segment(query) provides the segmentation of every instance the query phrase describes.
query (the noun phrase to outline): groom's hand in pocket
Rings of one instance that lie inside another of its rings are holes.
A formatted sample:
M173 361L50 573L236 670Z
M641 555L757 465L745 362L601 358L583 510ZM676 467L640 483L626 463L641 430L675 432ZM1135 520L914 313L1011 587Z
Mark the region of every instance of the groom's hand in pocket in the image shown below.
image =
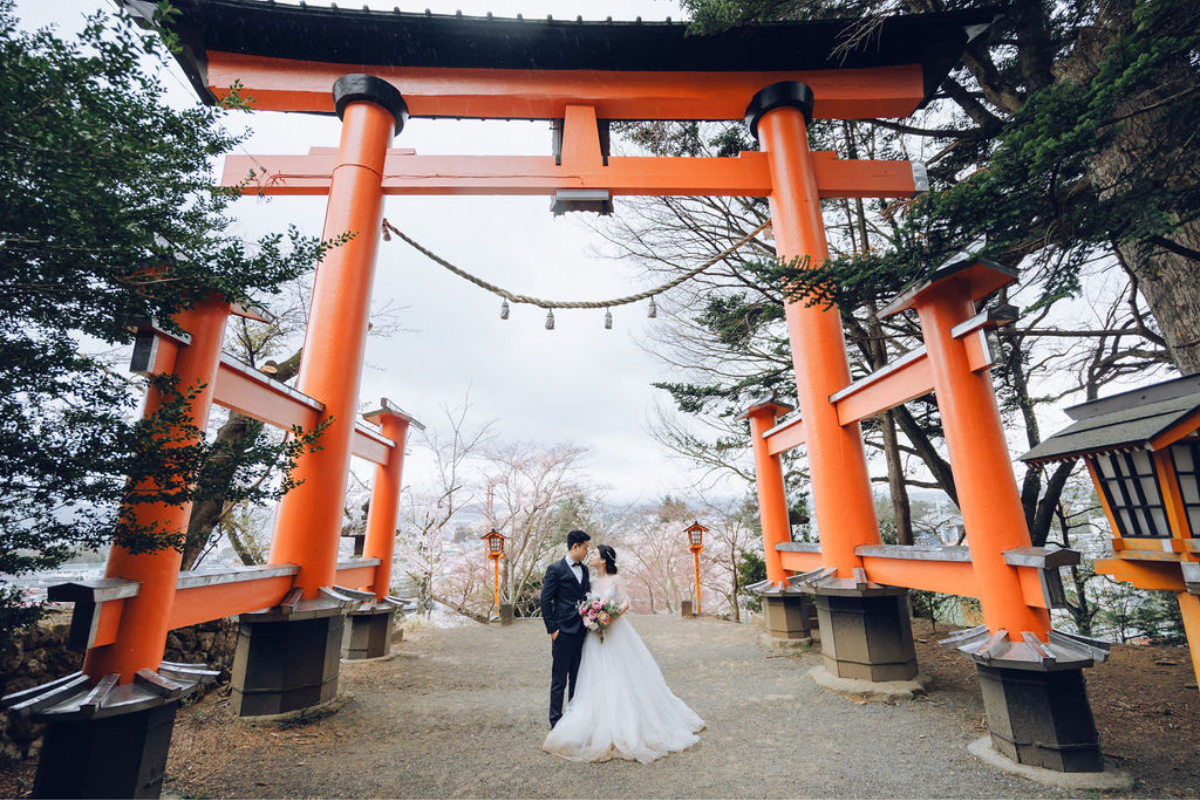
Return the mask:
M559 636L559 632L560 631L556 630L555 631L550 634L550 635L552 642L556 641L558 634Z

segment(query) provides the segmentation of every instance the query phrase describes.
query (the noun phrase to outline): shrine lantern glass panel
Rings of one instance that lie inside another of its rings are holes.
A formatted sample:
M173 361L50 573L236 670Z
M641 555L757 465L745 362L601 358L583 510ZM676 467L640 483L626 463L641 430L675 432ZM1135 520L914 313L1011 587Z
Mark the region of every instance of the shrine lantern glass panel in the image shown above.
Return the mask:
M1127 538L1171 538L1171 532L1150 454L1143 450L1097 455L1091 459L1101 480L1101 485L1122 537Z
M1190 529L1186 533L1193 537L1200 528L1200 439L1190 439L1171 445L1170 451L1177 478L1180 493L1186 512L1187 521Z

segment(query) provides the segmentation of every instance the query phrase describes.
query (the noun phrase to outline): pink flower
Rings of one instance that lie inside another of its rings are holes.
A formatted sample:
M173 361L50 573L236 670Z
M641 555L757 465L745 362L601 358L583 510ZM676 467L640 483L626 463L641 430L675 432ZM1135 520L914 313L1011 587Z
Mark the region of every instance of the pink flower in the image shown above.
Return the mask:
M602 603L598 600L592 602L592 610L598 611L602 609Z
M598 612L594 610L589 610L587 615L589 619L594 620L598 617Z

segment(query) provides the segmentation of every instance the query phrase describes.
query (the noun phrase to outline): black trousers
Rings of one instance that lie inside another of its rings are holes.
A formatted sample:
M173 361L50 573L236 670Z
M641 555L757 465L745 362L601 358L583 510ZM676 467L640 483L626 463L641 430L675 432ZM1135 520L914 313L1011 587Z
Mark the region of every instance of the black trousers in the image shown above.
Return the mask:
M552 728L562 716L564 703L564 690L568 700L573 698L580 665L581 654L587 631L582 629L573 635L560 631L552 643L552 677L550 695L549 721Z

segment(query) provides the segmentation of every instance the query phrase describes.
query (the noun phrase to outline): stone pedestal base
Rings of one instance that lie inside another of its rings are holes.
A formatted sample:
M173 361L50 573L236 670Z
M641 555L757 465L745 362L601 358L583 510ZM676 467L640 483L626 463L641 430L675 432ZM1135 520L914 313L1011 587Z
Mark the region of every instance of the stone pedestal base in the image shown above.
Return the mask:
M1098 737L1086 692L1086 682L1081 668L1047 671L993 667L976 663L993 749L1018 763L1061 772L1101 772L1104 767Z
M859 702L879 702L890 704L912 700L924 694L929 680L921 674L911 680L878 682L836 677L821 667L814 667L807 673L809 678L823 688L830 690Z
M775 596L766 595L762 596L764 626L772 639L781 640L796 640L808 643L812 640L809 615L810 601L806 595L797 595Z
M53 721L48 724L37 771L33 798L159 798L179 701L174 701L153 708L101 718Z
M693 601L687 600L681 602L681 616L685 618L690 618L694 616L693 605Z
M394 624L395 607L386 606L351 612L348 616L341 651L341 657L350 660L377 658L387 655L390 651Z
M834 676L875 682L908 681L916 678L918 672L907 602L907 590L901 589L871 590L869 594L857 595L848 592L835 594L818 594L814 597L818 612L824 668Z
M339 608L301 619L287 619L271 613L242 615L231 681L233 705L239 716L253 716L279 714L328 702L336 696L345 618L343 610Z
M501 626L513 624L514 618L514 610L512 604L500 604L499 611L500 622Z

